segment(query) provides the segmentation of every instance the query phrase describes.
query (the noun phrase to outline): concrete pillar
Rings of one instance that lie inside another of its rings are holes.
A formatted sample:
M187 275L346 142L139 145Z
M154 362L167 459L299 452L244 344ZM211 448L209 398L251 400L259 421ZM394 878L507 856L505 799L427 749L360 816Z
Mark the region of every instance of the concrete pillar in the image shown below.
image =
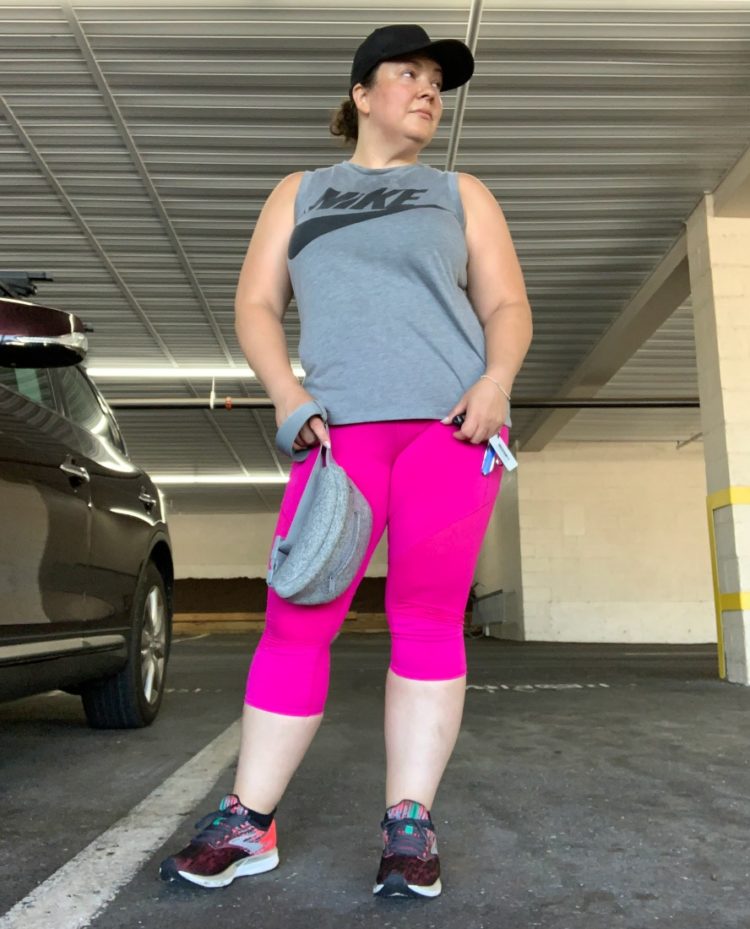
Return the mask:
M721 676L733 682L750 685L750 494L750 217L715 216L713 196L707 193L686 223L707 488L712 525L708 528L715 541L714 577Z

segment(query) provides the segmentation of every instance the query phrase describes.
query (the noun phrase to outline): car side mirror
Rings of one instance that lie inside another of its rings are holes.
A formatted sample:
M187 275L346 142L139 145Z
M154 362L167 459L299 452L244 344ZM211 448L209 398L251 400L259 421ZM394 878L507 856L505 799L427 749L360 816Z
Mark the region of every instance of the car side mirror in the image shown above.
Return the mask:
M38 368L70 366L79 363L85 358L88 348L86 329L82 321L72 313L15 299L0 298L0 366L20 368Z

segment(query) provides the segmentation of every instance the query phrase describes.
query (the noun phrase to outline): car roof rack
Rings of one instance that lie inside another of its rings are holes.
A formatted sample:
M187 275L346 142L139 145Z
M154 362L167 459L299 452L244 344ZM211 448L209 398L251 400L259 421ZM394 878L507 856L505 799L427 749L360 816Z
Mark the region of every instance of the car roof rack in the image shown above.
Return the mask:
M39 282L51 282L55 280L45 272L26 272L0 269L0 296L5 296L13 298L25 297L35 295L37 291L35 284Z

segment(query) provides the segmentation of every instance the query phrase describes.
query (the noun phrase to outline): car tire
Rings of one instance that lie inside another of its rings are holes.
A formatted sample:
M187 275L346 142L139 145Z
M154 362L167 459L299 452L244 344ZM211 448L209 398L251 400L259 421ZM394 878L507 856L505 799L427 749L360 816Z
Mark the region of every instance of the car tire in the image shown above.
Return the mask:
M164 579L154 563L149 561L137 585L133 600L131 633L127 663L121 671L110 677L81 686L81 695L87 720L92 728L138 728L150 725L158 714L164 692L165 678L171 640L171 617Z

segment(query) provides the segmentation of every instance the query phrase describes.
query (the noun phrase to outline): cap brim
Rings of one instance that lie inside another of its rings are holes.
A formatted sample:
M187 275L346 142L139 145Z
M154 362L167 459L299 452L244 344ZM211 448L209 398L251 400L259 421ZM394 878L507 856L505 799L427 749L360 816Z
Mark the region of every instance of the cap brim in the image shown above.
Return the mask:
M470 80L474 71L474 58L468 46L459 40L451 39L434 41L428 45L401 52L397 58L410 54L422 53L432 58L441 66L443 73L442 91L446 92L457 88Z

